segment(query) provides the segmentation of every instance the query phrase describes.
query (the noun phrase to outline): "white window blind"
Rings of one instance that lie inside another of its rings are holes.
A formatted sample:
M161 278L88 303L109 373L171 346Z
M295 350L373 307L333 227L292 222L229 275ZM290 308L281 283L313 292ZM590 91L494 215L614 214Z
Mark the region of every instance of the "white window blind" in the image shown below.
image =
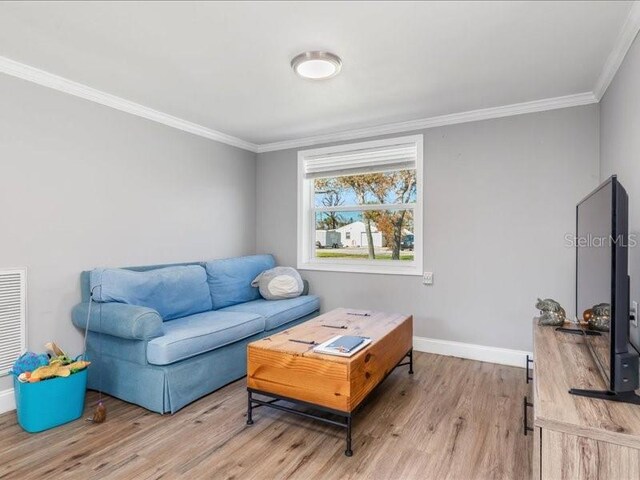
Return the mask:
M305 158L304 170L305 178L333 177L366 173L411 169L416 169L417 154L417 145L413 142L369 148L345 151L334 153L311 156Z

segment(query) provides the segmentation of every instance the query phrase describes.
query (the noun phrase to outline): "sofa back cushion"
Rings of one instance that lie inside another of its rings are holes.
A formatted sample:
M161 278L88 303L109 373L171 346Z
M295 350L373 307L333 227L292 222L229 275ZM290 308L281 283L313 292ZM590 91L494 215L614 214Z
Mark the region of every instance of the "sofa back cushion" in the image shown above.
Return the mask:
M260 295L258 288L251 286L251 282L262 272L275 267L275 260L272 255L254 255L206 262L205 266L214 310L258 299Z
M205 269L197 264L187 266L176 266L143 271L136 271L115 268L111 269L96 269L90 272L90 286L94 294L94 300L101 302L117 302L148 307L156 310L165 321L210 310L212 306Z

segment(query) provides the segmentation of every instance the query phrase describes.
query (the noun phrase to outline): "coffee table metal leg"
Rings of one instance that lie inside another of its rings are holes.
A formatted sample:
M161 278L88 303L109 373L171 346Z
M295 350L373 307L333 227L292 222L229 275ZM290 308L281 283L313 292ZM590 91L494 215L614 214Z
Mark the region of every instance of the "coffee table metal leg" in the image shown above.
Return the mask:
M252 400L252 392L248 390L248 401L247 416L247 420L246 424L248 425L252 425L254 423L252 417L252 407L253 409Z
M394 368L394 369L401 366L405 366L408 365L409 367L409 374L413 374L414 373L413 368L413 349L410 349L405 355L400 362ZM403 360L408 357L409 358L408 362L407 362Z
M413 374L414 373L413 368L413 350L412 348L409 352L409 374Z
M346 417L347 421L346 445L345 456L350 457L351 457L353 453L351 448L351 444L352 422L352 418L353 417L350 416Z

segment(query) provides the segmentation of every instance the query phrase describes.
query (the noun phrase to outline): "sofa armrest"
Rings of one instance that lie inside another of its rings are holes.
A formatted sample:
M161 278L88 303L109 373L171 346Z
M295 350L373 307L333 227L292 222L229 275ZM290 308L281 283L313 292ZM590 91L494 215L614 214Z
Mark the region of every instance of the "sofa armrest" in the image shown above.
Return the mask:
M309 294L309 283L307 280L303 280L303 290L301 295L303 295L304 296Z
M158 312L150 308L114 302L94 303L91 308L91 317L89 323L89 331L106 334L125 339L138 340L146 340L163 335L163 322ZM72 321L75 326L84 330L86 326L89 302L83 302L74 307L72 313Z

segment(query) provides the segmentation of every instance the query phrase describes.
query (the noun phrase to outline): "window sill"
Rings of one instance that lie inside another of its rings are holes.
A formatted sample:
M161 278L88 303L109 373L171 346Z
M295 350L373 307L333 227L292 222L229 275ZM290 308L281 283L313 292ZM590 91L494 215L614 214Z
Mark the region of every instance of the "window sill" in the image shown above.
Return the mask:
M322 271L354 273L361 273L374 274L391 275L422 276L422 271L417 265L392 265L386 264L378 265L350 263L318 262L299 262L297 266L297 270Z

